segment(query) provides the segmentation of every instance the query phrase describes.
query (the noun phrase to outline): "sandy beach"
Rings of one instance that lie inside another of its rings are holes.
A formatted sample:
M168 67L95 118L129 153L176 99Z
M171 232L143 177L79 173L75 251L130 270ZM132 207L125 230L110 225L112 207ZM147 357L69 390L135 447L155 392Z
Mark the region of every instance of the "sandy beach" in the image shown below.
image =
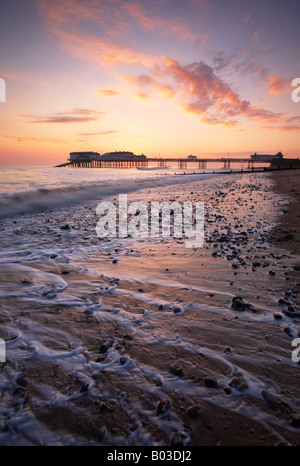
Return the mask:
M299 336L300 297L299 214L299 170L289 172L232 174L201 181L142 190L128 194L128 200L202 201L205 206L205 239L203 248L186 249L184 240L172 238L143 238L99 239L96 234L96 202L84 202L76 206L5 219L1 231L11 231L14 251L1 266L1 336L7 343L7 362L1 363L0 380L1 410L0 445L174 445L202 446L245 445L299 445L300 410L299 365L292 361L292 340ZM5 249L5 236L1 235L1 247Z
M300 216L299 211L299 201L300 191L299 187L300 183L300 173L298 169L294 171L280 171L271 175L274 181L274 188L275 192L285 194L287 197L287 202L284 208L278 225L274 230L272 237L275 244L291 251L295 251L298 255L300 251L300 224L299 220Z

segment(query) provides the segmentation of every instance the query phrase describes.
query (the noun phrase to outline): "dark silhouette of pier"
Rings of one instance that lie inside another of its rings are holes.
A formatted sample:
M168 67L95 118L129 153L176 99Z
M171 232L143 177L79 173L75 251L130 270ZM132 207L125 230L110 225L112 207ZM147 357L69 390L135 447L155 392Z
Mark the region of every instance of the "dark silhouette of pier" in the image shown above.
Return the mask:
M248 163L248 168L252 168L254 162L247 158L202 158L193 159L185 158L146 158L145 160L141 160L127 159L129 160L120 159L90 160L83 160L71 161L55 166L58 167L72 167L95 168L132 168L141 167L145 168L149 167L149 163L151 164L155 163L157 167L167 167L171 164L177 163L177 167L180 169L184 169L190 167L196 167L199 169L206 169L209 163L216 163L220 162L223 164L223 168L230 168L232 164ZM267 163L264 161L260 161L257 163Z
M145 157L144 159L136 158L137 159L131 158L127 159L114 157L112 158L86 160L86 159L71 161L55 166L58 167L69 167L92 168L141 168L145 169L151 166L152 168L154 163L156 167L167 168L171 164L177 164L177 169L185 169L189 168L208 169L210 164L221 163L224 169L229 169L233 166L238 164L240 168L242 163L247 164L247 170L253 170L258 168L262 169L261 164L268 164L269 168L273 168L277 169L284 168L300 168L300 159L287 159L283 158L270 160L270 156L262 157L258 160L252 157L242 158L225 157L213 158L200 158L196 157L176 158Z

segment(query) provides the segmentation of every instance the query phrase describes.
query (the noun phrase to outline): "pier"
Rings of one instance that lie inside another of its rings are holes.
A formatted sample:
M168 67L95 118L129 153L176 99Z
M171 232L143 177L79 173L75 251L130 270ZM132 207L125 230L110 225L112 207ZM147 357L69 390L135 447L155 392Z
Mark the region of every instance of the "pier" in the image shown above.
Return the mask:
M178 169L185 169L190 168L205 169L209 168L209 164L221 163L223 169L229 169L235 165L247 164L247 169L252 170L256 169L256 164L269 164L269 167L278 169L283 168L300 168L300 159L285 159L281 153L274 155L259 155L255 154L246 158L223 157L211 158L199 158L195 156L190 156L183 158L178 158L174 157L170 158L138 156L130 157L118 157L116 152L114 157L101 158L99 155L89 158L85 157L77 157L76 160L70 160L55 167L69 167L92 168L147 168L151 166L164 167L168 168L169 164L175 164Z
M223 164L223 168L230 168L232 164L248 163L248 168L252 168L254 162L247 158L240 159L234 158L225 159L223 158L210 158L200 159L178 158L148 158L144 160L136 160L128 159L130 160L118 159L92 160L83 160L71 161L55 166L58 167L70 167L93 168L126 168L149 167L149 163L154 163L159 167L167 167L171 163L175 163L179 169L183 169L196 166L199 169L206 169L208 164L221 162Z

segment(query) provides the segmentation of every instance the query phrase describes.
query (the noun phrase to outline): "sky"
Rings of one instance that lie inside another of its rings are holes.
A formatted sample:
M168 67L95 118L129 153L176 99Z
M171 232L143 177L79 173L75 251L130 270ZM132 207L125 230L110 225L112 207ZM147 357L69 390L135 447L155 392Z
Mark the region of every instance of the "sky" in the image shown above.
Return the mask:
M100 153L124 150L153 157L218 156L245 156L255 153L274 154L281 150L286 157L300 157L300 102L292 101L292 81L300 75L300 0L46 0L2 0L0 15L0 78L5 81L5 102L0 102L0 165L52 165L65 162L72 151L95 151ZM0 80L0 99L4 82Z

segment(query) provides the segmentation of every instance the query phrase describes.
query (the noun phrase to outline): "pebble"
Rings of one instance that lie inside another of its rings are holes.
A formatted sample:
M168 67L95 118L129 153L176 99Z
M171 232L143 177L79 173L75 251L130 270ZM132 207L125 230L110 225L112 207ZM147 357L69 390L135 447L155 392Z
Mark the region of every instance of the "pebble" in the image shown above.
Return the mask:
M86 384L82 386L80 390L80 393L84 393L88 391L89 385L90 384Z
M107 340L103 341L100 345L99 350L101 354L102 352L102 354L107 352L109 348L113 345L113 341L111 340Z
M244 298L236 296L232 298L232 300L231 307L236 310L243 311L251 306L247 303L242 299Z
M107 433L106 427L104 426L102 427L100 427L97 434L98 440L102 440L106 437Z
M177 432L173 434L170 445L173 446L182 446L184 445L183 441L185 437L185 434L182 432Z
M198 417L199 417L200 413L200 409L198 405L194 405L190 406L187 410L187 411L190 417L194 419Z
M128 357L124 356L121 356L119 362L120 360L120 364L123 365L125 365L128 360L129 360Z
M167 399L163 399L162 401L161 399L157 406L157 410L156 411L158 416L167 412L171 409L171 404L169 400Z
M294 427L296 428L300 428L300 416L292 415L290 420L290 424Z
M242 391L248 388L248 385L245 379L242 375L235 375L229 383L230 386L235 388L240 391Z
M228 346L228 347L225 348L223 352L226 353L231 353L232 352L232 348Z
M279 298L278 301L279 304L284 304L289 305L290 303L289 301L284 298Z
M285 328L284 326L284 331L287 335L292 336L292 332L290 328L286 326Z
M262 389L261 392L261 394L264 400L269 407L270 409L274 410L278 408L278 401L275 397L274 395L273 395L268 391L264 389Z
M224 387L224 392L229 395L230 393L231 395L232 391L230 387L229 386L225 386L227 387Z
M212 378L208 377L205 377L204 379L205 385L209 388L217 388L218 386L218 384L216 380Z
M183 376L183 370L180 366L175 363L176 364L172 364L169 368L169 372L174 375L181 377Z
M176 314L183 314L184 312L182 308L178 306L177 306L173 308L173 313Z
M289 317L294 318L299 318L300 316L300 312L296 312L293 310L294 311L288 310L283 310L282 312Z

